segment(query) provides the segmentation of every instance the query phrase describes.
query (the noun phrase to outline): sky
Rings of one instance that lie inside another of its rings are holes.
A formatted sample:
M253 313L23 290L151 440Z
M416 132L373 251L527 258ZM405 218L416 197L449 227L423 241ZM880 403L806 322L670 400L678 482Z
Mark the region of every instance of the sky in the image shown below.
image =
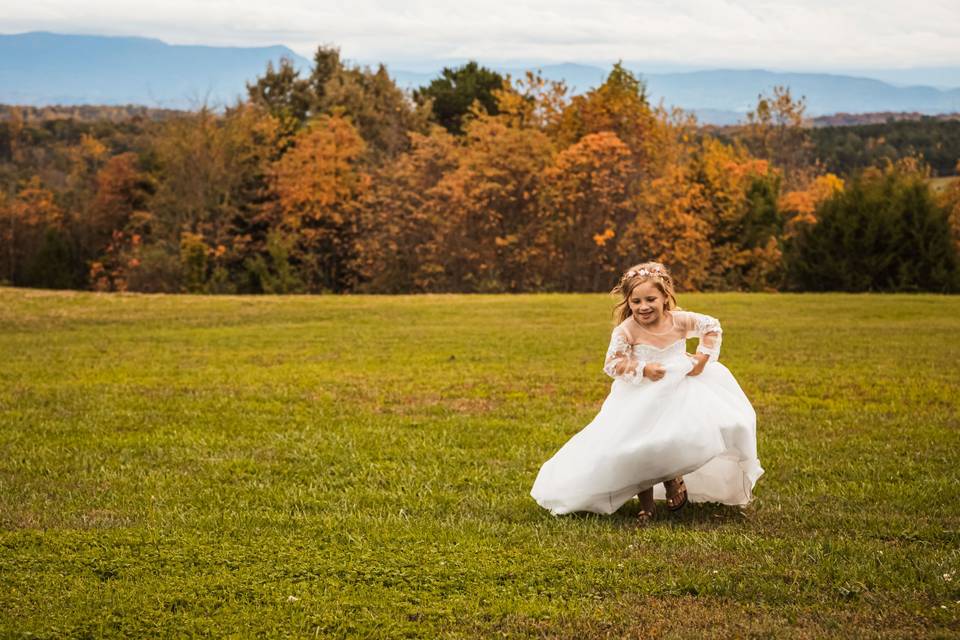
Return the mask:
M319 44L339 45L344 57L361 62L386 62L395 66L413 68L425 61L476 59L486 63L509 63L514 61L604 63L622 60L701 68L731 67L821 71L852 69L960 66L960 0L784 0L575 0L459 0L410 0L403 2L377 0L165 0L161 2L131 2L127 0L33 0L29 2L4 2L0 9L0 33L10 34L30 31L155 37L171 44L194 44L255 46L283 44L308 58Z

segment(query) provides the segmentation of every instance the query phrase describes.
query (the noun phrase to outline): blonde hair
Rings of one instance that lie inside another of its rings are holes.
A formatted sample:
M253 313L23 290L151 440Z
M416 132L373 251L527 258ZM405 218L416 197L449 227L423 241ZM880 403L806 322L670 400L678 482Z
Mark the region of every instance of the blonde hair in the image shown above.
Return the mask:
M633 290L639 285L650 280L664 296L665 300L664 310L670 310L678 308L674 289L673 281L668 269L660 262L645 262L631 267L622 275L618 284L612 289L611 294L623 296L614 307L614 316L618 324L633 315L628 302Z

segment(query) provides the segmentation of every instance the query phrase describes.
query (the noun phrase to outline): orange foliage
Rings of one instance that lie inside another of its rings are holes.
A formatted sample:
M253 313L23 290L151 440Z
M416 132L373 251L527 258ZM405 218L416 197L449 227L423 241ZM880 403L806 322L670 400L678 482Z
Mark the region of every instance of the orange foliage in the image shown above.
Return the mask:
M708 238L710 230L707 213L708 203L703 194L703 186L692 181L682 165L672 165L660 176L652 180L641 193L637 203L637 216L627 230L620 252L624 264L653 260L669 264L678 290L695 290L702 287L707 278L713 249Z
M454 139L444 128L437 126L428 135L412 134L410 150L379 171L369 194L364 200L364 226L368 231L360 237L360 254L368 289L392 293L445 289L444 261L449 252L444 245L444 235L448 225L437 186L445 176L458 168L460 150Z
M617 63L602 85L582 95L575 96L559 117L555 137L562 148L576 143L590 133L612 132L630 149L635 171L649 170L665 140L666 131L662 121L648 104L643 84L629 71Z
M33 176L22 186L13 198L0 193L0 237L3 249L0 258L4 264L0 268L8 281L15 282L17 273L24 260L35 254L41 245L48 229L59 230L63 229L65 219L63 211L55 201L53 192L44 187L38 176Z
M608 290L623 266L653 259L670 265L680 289L762 289L776 286L783 265L782 242L815 220L817 206L844 186L832 173L813 177L802 105L781 88L762 100L739 136L746 144L726 144L698 130L691 116L650 106L642 82L618 64L600 87L569 99L564 86L532 73L496 92L499 115L474 110L459 137L425 125L425 111L414 110L383 68L373 71L347 68L328 50L329 74L314 77L313 96L288 124L254 103L242 103L220 114L205 109L156 122L141 138L74 136L61 150L56 169L41 173L53 184L67 185L56 197L35 177L0 198L1 273L13 282L24 256L36 256L47 229L67 230L80 257L73 264L92 262L89 278L97 289L221 291L451 291ZM28 166L23 123L14 116L9 144L15 165ZM960 250L960 185L944 195ZM111 155L111 147L138 150Z
M778 202L778 207L788 216L784 237L789 238L795 236L802 225L815 224L816 220L815 212L820 203L844 189L844 181L832 173L816 176L804 189L792 191L782 194Z
M636 184L630 149L612 132L602 132L587 135L557 155L554 165L545 172L544 209L542 215L551 237L550 245L556 257L550 270L552 276L563 289L583 291L602 289L616 274L620 267L614 243L609 243L635 215L632 187Z
M40 178L34 175L20 190L10 207L10 214L14 219L16 224L33 228L62 227L64 220L63 212L55 202L53 192L42 186Z
M298 258L304 266L305 275L310 284L320 289L341 290L355 285L357 242L359 232L359 199L369 189L370 177L358 167L358 160L365 150L363 139L348 120L339 116L320 116L297 135L291 147L271 168L272 184L277 200L282 228L298 235Z
M119 230L114 230L111 235L111 240L104 250L103 254L100 259L92 262L90 268L89 277L93 289L99 291L127 291L131 270L138 268L141 262L138 256L142 245L140 235Z
M430 203L431 215L439 222L437 238L428 250L428 262L444 265L445 288L470 291L525 290L539 287L542 269L536 265L546 259L545 237L539 224L537 199L545 167L549 165L554 149L545 134L536 129L511 127L509 116L483 116L468 122L456 169L445 175L436 186Z
M777 275L782 255L777 239L778 231L775 219L768 222L752 220L747 224L749 216L757 214L750 208L756 205L748 196L752 187L758 184L767 184L775 192L780 179L780 173L766 161L755 158L742 146L725 144L712 138L705 138L693 161L692 170L696 181L701 185L705 205L701 217L708 223L711 257L708 272L700 286L711 288L738 288L761 289L769 288ZM767 233L762 237L753 237L760 232ZM775 200L768 203L771 208L776 204ZM778 216L779 212L773 211L772 216Z
M536 128L552 136L556 134L562 119L564 111L569 104L566 85L562 82L551 81L546 79L539 73L527 71L523 77L514 81L513 85L493 92L496 98L499 113L510 121L511 126Z
M954 245L959 256L960 254L960 178L955 178L950 184L941 197L941 202L948 212L948 220ZM955 172L960 176L960 161L958 161Z

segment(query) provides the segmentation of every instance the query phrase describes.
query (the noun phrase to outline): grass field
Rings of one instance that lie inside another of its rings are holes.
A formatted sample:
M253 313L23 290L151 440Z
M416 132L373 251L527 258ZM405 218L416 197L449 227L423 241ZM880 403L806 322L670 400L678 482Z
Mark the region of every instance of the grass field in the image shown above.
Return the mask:
M633 528L634 502L612 516L550 516L527 495L540 464L593 417L610 386L600 367L610 332L610 297L599 295L359 297L221 297L106 295L0 289L0 636L76 637L226 635L334 637L960 637L960 421L960 297L890 295L682 294L681 306L717 316L724 323L724 361L757 408L759 456L766 471L748 508L694 505L675 519L663 513L646 530Z

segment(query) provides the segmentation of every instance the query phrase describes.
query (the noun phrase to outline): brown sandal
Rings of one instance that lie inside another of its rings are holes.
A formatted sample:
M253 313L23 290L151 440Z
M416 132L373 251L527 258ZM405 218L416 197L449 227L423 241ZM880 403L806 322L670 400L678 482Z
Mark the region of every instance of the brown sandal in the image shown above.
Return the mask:
M678 511L688 504L688 493L682 476L681 476L673 480L669 480L664 482L665 489L668 493L667 497L668 503L668 509L672 512ZM678 504L671 506L669 503L670 500L675 498L681 494L682 491L683 500ZM670 488L675 490L672 496L669 495Z
M637 522L638 526L646 526L652 521L655 515L655 504L652 497L652 488L649 488L643 492L638 493L637 497L640 502L641 507L637 514ZM645 492L647 495L646 505L643 497L642 496Z

